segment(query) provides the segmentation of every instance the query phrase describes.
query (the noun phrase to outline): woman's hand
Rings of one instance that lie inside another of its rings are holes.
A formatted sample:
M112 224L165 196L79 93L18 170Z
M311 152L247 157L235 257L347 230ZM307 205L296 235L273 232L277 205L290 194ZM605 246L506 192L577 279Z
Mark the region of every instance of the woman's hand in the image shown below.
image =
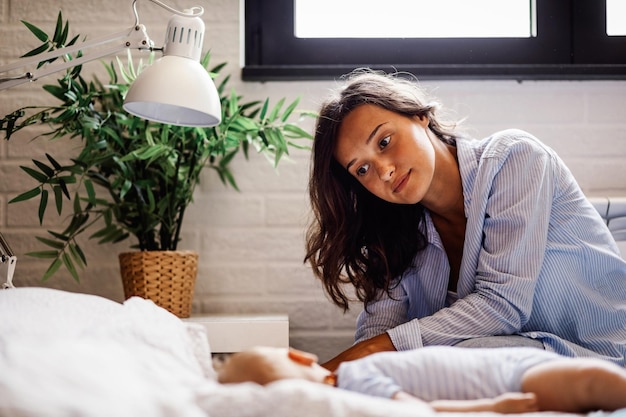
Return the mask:
M505 393L493 399L493 411L497 413L523 413L540 411L538 405L537 399L535 393Z
M336 370L341 362L355 360L369 355L374 353L386 351L394 351L396 350L388 334L386 332L364 341L358 343L341 353L334 358L321 365L332 372Z
M532 393L509 392L498 396L494 398L471 400L439 400L428 403L435 411L454 412L482 412L489 411L503 414L526 413L539 411L536 395ZM396 397L396 399L405 399L406 395Z

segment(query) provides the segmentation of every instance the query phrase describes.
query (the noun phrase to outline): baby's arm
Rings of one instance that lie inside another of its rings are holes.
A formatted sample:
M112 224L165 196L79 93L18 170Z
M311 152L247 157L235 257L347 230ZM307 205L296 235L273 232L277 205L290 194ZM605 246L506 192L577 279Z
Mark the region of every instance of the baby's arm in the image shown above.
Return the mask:
M521 413L538 411L536 396L532 393L506 393L494 398L475 400L443 400L427 403L405 392L397 392L393 398L395 400L417 402L423 404L427 404L436 411L459 412L486 411L490 411L500 413Z

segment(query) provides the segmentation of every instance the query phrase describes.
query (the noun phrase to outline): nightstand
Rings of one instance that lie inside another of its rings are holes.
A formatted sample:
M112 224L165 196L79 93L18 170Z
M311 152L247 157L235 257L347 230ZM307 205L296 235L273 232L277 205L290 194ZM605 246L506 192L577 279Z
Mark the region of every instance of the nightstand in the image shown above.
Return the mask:
M287 315L244 314L239 315L213 314L196 314L182 320L202 325L205 328L212 353L234 353L254 346L289 347L289 321Z

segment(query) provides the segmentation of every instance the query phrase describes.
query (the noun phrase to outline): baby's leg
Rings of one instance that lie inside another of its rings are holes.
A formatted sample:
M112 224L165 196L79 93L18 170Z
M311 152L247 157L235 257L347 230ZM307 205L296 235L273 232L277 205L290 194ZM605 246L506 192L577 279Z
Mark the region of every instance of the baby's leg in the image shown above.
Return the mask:
M540 411L558 411L578 413L594 410L614 410L626 407L626 370L606 361L598 359L582 358L564 358L535 366L525 372L522 378L522 392L535 392Z

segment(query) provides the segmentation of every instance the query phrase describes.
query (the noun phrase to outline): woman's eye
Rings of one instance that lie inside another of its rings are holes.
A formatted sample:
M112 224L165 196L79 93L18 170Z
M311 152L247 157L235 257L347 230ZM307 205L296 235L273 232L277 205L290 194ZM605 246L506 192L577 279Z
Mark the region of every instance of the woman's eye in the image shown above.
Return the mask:
M357 176L361 176L365 175L368 171L369 169L369 165L365 164L367 165L362 165L356 169L356 174Z
M379 141L379 148L382 149L383 149L389 145L390 141L390 137L388 136L386 137L385 137Z

